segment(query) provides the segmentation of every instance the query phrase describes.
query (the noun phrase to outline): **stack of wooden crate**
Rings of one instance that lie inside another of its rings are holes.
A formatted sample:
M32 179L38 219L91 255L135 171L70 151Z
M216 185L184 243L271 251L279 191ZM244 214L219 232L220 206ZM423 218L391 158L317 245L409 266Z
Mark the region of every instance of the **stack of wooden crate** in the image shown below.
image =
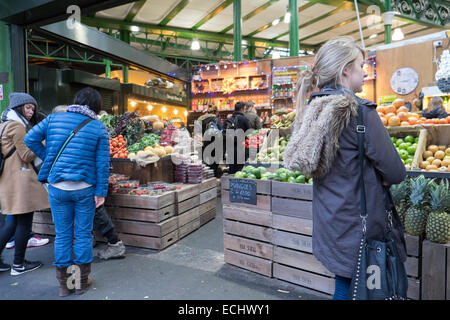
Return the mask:
M256 181L257 201L257 205L229 202L229 177L225 175L222 179L222 195L224 226L224 256L225 262L272 278L273 253L272 236L273 232L272 225L272 217L270 197L271 189L271 181Z
M200 227L204 225L216 217L216 209L218 193L217 182L217 178L211 178L202 182L200 186L200 204L199 209L200 223Z
M119 233L119 237L123 241L125 245L161 250L169 246L178 241L179 237L178 232L178 217L176 217L175 204L175 192L168 192L158 196L150 197L142 196L115 194L108 196L105 205L115 227L115 231Z
M47 208L47 210L38 211L34 212L33 218L32 231L37 234L55 236L55 227L53 222L51 210Z

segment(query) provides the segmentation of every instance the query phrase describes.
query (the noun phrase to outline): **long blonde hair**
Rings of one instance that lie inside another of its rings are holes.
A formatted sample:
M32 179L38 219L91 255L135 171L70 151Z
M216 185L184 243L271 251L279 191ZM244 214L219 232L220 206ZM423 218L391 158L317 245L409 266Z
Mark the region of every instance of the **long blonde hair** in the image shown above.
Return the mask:
M356 44L352 37L337 37L326 42L317 52L312 69L308 69L301 72L297 85L297 100L296 105L297 113L296 117L299 121L307 104L307 97L315 90L320 89L329 84L336 84L342 81L342 73L347 66L355 61L361 52L364 58L364 52L362 48Z

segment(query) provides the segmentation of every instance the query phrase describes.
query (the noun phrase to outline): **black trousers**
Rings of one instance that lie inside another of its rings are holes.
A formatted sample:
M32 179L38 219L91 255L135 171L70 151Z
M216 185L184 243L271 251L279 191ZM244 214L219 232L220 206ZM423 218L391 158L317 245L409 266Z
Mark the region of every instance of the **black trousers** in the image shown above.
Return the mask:
M109 243L114 244L118 242L119 238L117 234L114 230L114 226L110 217L105 209L104 205L97 208L95 213L94 220L93 224L95 232L100 234L107 239Z
M34 211L30 213L12 215L13 219L4 225L0 232L0 256L5 247L7 243L14 234L15 237L15 247L14 264L18 265L23 264L30 233L32 229L32 224Z

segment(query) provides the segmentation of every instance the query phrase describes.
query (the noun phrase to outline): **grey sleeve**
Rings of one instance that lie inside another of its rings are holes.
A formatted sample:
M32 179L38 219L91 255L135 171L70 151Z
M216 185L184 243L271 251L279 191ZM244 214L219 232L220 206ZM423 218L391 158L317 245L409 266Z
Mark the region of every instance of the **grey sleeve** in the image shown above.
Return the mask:
M383 125L377 113L375 108L363 107L368 111L364 113L364 123L366 127L365 144L365 152L366 156L371 162L386 183L390 185L399 183L405 179L406 175L406 169L397 151L394 146L386 129Z

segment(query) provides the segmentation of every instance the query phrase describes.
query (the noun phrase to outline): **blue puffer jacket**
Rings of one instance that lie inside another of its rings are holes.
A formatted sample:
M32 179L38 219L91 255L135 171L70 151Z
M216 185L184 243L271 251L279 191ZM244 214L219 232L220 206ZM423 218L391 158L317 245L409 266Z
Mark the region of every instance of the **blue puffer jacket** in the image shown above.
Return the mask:
M78 113L66 112L52 114L31 129L27 134L25 138L26 145L37 155L44 161L38 176L38 181L43 181L47 180L50 183L55 183L63 181L82 181L95 186L95 196L106 197L108 189L108 182L110 165L109 152L109 138L106 127L100 121L96 120L91 121L80 130L69 143L57 162L56 162L50 175L48 175L52 164L60 148L71 132L88 117ZM45 148L42 143L45 139L46 144Z

